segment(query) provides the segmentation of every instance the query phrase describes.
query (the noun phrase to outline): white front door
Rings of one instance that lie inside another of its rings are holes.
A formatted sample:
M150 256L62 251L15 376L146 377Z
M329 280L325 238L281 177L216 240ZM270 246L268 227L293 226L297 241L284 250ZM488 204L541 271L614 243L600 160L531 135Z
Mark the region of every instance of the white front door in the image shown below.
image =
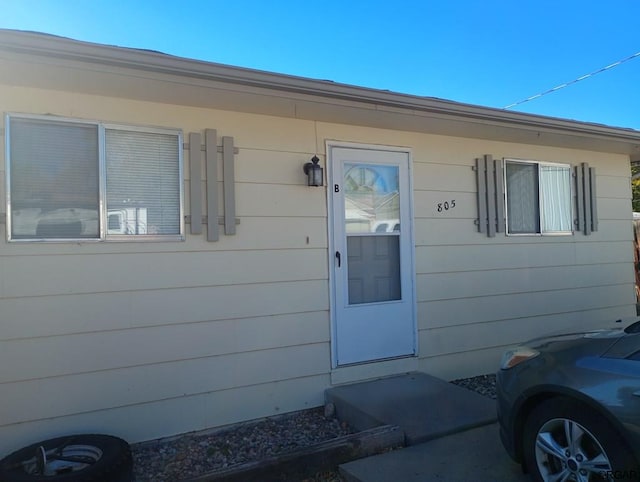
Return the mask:
M333 353L336 366L412 355L416 354L416 331L414 297L414 278L409 161L409 153L405 151L368 149L329 145L330 179L330 220L332 236L330 240L333 322Z

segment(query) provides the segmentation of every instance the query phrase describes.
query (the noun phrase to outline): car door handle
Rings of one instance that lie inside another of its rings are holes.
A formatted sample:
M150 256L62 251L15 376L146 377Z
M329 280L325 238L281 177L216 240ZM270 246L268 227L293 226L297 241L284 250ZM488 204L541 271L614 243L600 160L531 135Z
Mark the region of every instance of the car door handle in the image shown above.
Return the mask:
M634 391L633 395L639 397L640 397L640 390L639 390L635 392Z
M338 264L338 268L342 267L341 266L341 253L338 251L336 251L335 256L337 259Z

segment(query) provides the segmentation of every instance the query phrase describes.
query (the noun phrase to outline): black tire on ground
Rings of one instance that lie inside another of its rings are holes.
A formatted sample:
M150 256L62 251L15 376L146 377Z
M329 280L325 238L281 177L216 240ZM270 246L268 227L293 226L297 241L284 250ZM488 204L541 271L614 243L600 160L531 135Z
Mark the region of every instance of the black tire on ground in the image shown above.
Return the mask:
M81 434L51 439L36 443L16 451L6 457L0 461L0 482L33 482L37 481L58 482L126 482L132 481L133 465L131 451L128 443L120 438L106 435L90 434ZM37 464L36 460L40 458L40 469L42 468L42 453L56 449L65 450L65 455L69 456L73 470L69 467L65 467L66 461L55 462L55 454L50 452L47 456L49 462L48 471L59 472L43 475L41 470L36 469ZM29 469L25 469L24 462L28 462Z
M640 473L638 463L620 436L604 417L585 405L570 399L558 397L544 401L533 410L526 421L523 434L523 452L526 469L531 475L534 481L543 482L550 480L550 475L542 475L539 463L543 465L542 470L557 474L563 470L580 470L583 460L594 460L601 452L607 458L610 469L596 469L592 480L639 480ZM536 443L541 430L548 437L552 437L557 447L566 447L563 460L553 457L545 458L545 453L541 451L536 452ZM575 428L577 434L582 434L573 453L564 433L567 426ZM600 474L603 479L597 478Z

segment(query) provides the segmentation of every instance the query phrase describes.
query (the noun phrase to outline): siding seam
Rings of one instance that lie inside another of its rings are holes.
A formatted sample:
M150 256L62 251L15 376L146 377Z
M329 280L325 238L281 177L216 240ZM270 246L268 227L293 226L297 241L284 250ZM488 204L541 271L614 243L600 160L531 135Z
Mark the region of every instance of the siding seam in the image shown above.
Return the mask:
M569 292L595 288L621 286L634 286L634 282L622 282L620 283L609 283L593 285L588 285L576 287L559 288L538 290L533 289L525 291L507 292L488 294L484 294L473 296L463 296L459 297L443 298L424 300L418 300L418 303L426 303L446 301L463 300L483 299L496 297L519 296L517 295L534 294L560 292Z
M200 360L206 360L231 356L282 350L283 349L296 348L308 346L319 346L328 344L329 340L324 341L319 341L289 345L225 353L182 358L171 360L166 360L101 369L60 374L49 375L45 376L0 382L0 386L7 385L35 382L40 380L44 380L66 378L82 375L87 375L117 371L120 371L137 368L175 364L183 362L190 362ZM278 378L272 381L279 381Z
M310 378L314 378L329 377L329 371L312 374L284 379L244 385L240 385L232 387L189 394L146 401L114 406L112 407L94 410L81 411L68 414L50 417L36 418L12 423L8 424L0 425L0 429L31 423L53 420L94 413L106 412L114 410L163 402L173 400L181 399L234 390L273 384ZM330 386L327 382L324 386Z
M554 312L541 314L537 314L532 316L526 316L503 318L467 323L463 323L452 325L446 325L423 328L418 328L418 332L452 328L453 327L459 327L480 325L493 323L496 322L522 320L529 320L539 318L543 318L551 316L562 315L574 313L590 313L595 311L612 309L615 308L622 308L636 305L633 302L628 304L599 306L588 310L577 310Z
M89 331L72 332L56 334L33 336L14 338L8 338L4 339L0 338L0 342L35 340L40 339L60 337L65 337L79 335L89 335L106 333L125 332L135 330L141 330L167 327L184 326L211 323L222 323L232 321L239 321L257 319L268 317L278 317L302 315L317 313L327 313L328 309L317 310L294 312L285 312L272 314L252 316L202 320L197 320L159 324L155 324L136 326L128 326L119 328Z

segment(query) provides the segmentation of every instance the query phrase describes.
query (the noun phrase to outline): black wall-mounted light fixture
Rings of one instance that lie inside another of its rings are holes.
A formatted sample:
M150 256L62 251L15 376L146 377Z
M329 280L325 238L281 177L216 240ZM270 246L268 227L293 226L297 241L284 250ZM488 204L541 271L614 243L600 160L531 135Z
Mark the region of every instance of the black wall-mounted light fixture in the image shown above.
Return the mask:
M323 186L323 168L318 164L320 160L315 154L311 159L311 161L304 164L303 169L308 178L308 186Z

